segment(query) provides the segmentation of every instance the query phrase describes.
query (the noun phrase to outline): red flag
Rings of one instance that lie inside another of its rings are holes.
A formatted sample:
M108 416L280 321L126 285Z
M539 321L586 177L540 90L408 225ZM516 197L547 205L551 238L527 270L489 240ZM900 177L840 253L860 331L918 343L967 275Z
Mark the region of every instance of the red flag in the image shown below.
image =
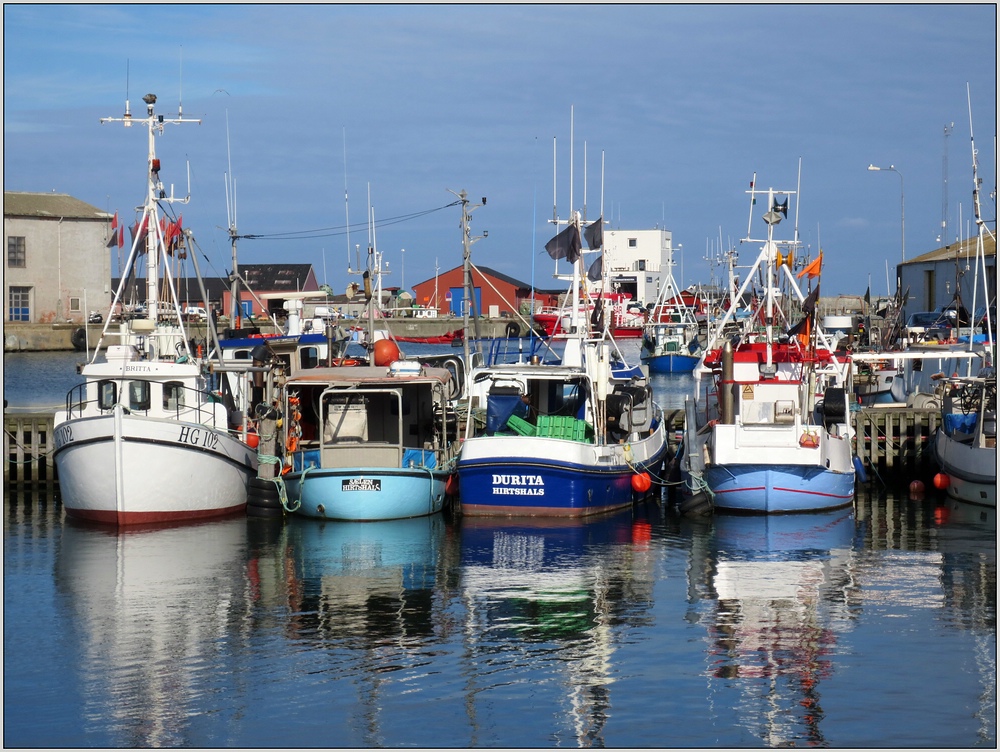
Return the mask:
M115 211L111 224L111 235L106 247L109 248L122 245L119 241L119 222L118 213Z
M820 252L819 256L812 262L806 266L798 273L797 278L807 276L811 279L820 276L822 263L822 252Z
M123 223L118 226L118 247L123 249L124 245L124 225Z

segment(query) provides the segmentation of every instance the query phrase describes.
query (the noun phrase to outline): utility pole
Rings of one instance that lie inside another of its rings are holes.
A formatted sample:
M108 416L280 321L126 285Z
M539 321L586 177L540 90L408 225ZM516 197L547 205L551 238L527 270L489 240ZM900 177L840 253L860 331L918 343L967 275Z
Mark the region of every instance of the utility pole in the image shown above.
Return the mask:
M470 238L470 225L472 212L487 203L485 195L480 205L470 207L467 193L464 189L457 193L448 189L450 193L458 197L462 207L462 217L461 222L463 246L464 296L462 308L463 312L463 352L467 370L471 371L470 352L468 340L469 330L469 315L472 308L477 352L482 357L478 315L478 310L476 306L471 271L471 246L480 239L488 236L488 231L484 231L483 235L474 238Z

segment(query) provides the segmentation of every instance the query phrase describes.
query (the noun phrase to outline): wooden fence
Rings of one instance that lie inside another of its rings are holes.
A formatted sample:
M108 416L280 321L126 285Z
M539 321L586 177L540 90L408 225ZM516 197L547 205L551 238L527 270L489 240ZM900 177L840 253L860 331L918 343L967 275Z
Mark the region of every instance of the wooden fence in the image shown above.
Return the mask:
M42 486L53 486L56 482L56 471L53 455L54 445L53 428L54 416L50 413L4 412L3 446L4 450L4 488L20 488Z

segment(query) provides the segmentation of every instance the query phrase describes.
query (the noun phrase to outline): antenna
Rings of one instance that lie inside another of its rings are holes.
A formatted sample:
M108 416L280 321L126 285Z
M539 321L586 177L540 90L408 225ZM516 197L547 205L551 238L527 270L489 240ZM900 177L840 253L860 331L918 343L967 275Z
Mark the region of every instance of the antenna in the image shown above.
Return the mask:
M183 66L183 45L180 46L179 79L179 94L178 117L182 116L182 88Z
M943 133L943 138L944 144L943 148L942 169L942 199L941 232L937 241L948 245L949 241L947 230L948 219L948 137L954 129L954 121L948 125L944 126Z
M344 165L344 178L345 212L346 234L348 269L350 273L351 265L350 252L351 248L350 239L350 227L349 216L348 193L347 164L346 139L346 126L343 126L343 143Z

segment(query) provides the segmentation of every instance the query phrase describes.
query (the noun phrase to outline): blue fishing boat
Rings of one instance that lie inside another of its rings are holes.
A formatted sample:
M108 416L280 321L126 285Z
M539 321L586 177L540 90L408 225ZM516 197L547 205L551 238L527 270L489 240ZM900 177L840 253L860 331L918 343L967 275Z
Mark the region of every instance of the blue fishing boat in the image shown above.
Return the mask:
M573 265L569 327L551 339L562 345L562 358L543 359L539 354L510 363L491 362L471 370L467 389L469 409L467 429L457 466L463 516L557 516L582 517L625 507L657 488L668 446L660 408L654 401L645 368L627 365L598 308L585 317L581 294L580 216L575 212L568 226L546 246L553 258L567 258ZM594 249L601 219L586 228L588 243ZM569 247L569 256L560 254Z
M670 261L667 274L656 300L643 329L640 359L652 373L691 373L697 365L702 356L702 344L699 338L699 324L695 312L685 299L674 280L671 269L674 262Z
M686 427L680 467L688 496L682 503L683 511L694 511L700 507L751 513L782 513L825 510L849 505L853 502L855 475L848 394L849 364L838 360L825 333L814 322L819 285L807 296L802 293L790 271L799 242L796 228L794 239L777 241L774 229L788 212L788 198L798 191L757 191L751 186L751 207L760 194L767 199L767 240L753 241L749 226L746 242L761 242L761 249L737 297L741 298L759 272L764 286L753 295L757 302L734 344L727 339L718 338L695 372L699 405L689 396L686 402ZM819 277L822 255L798 274ZM716 329L723 332L729 319L728 312ZM709 377L703 386L701 376Z

